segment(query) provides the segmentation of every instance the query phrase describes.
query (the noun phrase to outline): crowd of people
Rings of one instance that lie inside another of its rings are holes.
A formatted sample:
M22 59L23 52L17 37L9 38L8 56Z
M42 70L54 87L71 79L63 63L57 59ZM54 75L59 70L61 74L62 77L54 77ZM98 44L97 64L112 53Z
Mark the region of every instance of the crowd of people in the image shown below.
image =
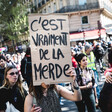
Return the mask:
M77 45L72 46L71 48L72 64L76 69L80 67L79 59L81 54L82 53L86 55L87 57L87 63L88 63L86 68L88 68L92 70L94 75L94 84L95 82L94 86L91 87L94 88L94 93L95 103L92 102L94 101L87 100L90 101L89 104L90 106L91 102L93 103L92 105L93 107L96 102L96 107L98 107L99 106L101 111L104 112L110 112L112 111L111 94L112 79L111 75L112 69L112 61L111 63L112 57L112 43L111 41L107 43L107 42L103 40L98 40L100 41L93 41L93 43L90 43L86 42L86 44L82 45L82 43L80 43ZM78 108L79 112L85 112L85 108L84 104L85 106L86 104L88 112L95 112L97 111L93 109L90 111L90 108L88 108L88 102L86 101L87 99L87 92L86 95L83 95L84 94L83 89L79 86L80 88L82 93L82 97L84 101L83 102L78 104L79 107ZM98 82L99 82L101 78L101 74L104 74L106 77L106 81L102 89L99 87ZM82 73L84 72L82 69L77 72L77 70L76 70L77 74L82 78L79 78L83 81L86 73ZM83 84L80 86L83 86L86 88L87 84L85 84L85 86ZM85 83L88 83L87 82L88 78L86 77ZM86 96L86 100L83 97L84 96ZM86 65L86 62L85 63ZM87 69L86 70L87 72ZM89 78L89 75L88 76ZM77 106L77 103L76 104Z
M71 76L73 78L73 82L71 86L71 91L62 86L58 84L55 84L47 85L43 83L39 86L34 86L33 84L32 75L31 50L29 46L26 51L27 52L12 54L14 55L8 54L1 54L0 57L0 112L7 112L8 106L10 103L10 109L13 104L13 106L14 112L61 112L61 108L59 98L60 100L60 96L64 97L66 99L73 101L76 105L79 112L86 112L86 108L88 112L96 112L96 108L98 105L102 112L111 112L112 110L111 95L112 91L111 87L112 81L111 74L112 76L112 60L111 56L112 52L112 46L111 42L108 43L103 40L103 41L99 40L98 42L94 41L95 42L91 43L86 42L83 46L81 42L77 43L79 44L71 47L71 58L73 67L70 68L67 72L67 74ZM101 71L106 77L106 80L104 84L104 86L101 91L98 84L98 83ZM24 82L26 82L28 86L28 91L24 88L22 84ZM105 74L104 71L107 67L108 68L105 72Z
M51 112L61 112L61 107L59 101L59 97L61 96L69 100L74 101L78 101L82 99L81 92L79 87L76 81L76 78L73 71L74 70L73 68L69 69L68 74L69 75L73 78L73 92L60 85L53 85L55 84L49 85L43 84L39 86L33 86L32 76L31 61L31 51L30 47L28 47L25 54L23 55L18 54L15 56L16 55L4 54L0 55L0 73L1 71L0 78L1 79L0 81L1 85L0 90L0 112L9 112L9 110L6 110L10 108L10 112ZM29 88L29 91L26 91L24 87L22 85L22 81L26 81ZM34 101L35 99L35 103Z

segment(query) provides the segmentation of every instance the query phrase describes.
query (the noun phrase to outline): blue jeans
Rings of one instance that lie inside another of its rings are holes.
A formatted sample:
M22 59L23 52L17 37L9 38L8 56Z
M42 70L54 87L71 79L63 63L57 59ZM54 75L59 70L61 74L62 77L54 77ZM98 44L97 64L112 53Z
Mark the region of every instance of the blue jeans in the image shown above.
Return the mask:
M99 78L98 73L96 70L92 70L94 71L95 83L97 84L96 89L98 100L100 96L100 91L101 91L99 86L98 83Z

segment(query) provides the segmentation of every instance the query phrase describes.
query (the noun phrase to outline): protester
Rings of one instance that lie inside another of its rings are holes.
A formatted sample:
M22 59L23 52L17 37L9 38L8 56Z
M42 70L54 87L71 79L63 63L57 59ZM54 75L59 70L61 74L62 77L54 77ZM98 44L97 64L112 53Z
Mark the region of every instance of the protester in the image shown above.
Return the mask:
M85 54L81 53L78 55L77 61L79 65L79 67L75 69L76 73L77 80L79 87L81 90L82 96L82 100L80 101L75 102L78 108L78 111L81 112L86 112L85 108L87 105L87 108L88 112L96 112L95 100L96 102L98 101L96 93L96 90L94 94L94 91L95 87L94 89L95 83L94 74L93 70L87 67L88 62L87 61L87 56Z
M82 52L83 52L83 47L81 42L79 42L78 45L79 51Z
M76 53L75 52L74 50L71 50L72 63L72 65L75 69L77 66L77 62L75 58Z
M14 62L13 64L11 57L12 58L10 54L6 54L6 56L7 66L12 66L10 65L15 66Z
M98 98L99 98L100 93L100 89L98 85L99 77L100 73L98 76L98 74L95 63L95 58L94 54L92 50L93 50L91 45L90 44L86 44L85 47L85 53L87 56L87 60L88 64L87 67L92 69L94 71L95 81L95 82L97 85L96 89Z
M4 72L6 65L6 60L4 56L0 55L0 86L2 86L4 78Z
M100 93L99 106L102 112L112 112L112 68L110 68L106 70L104 74L105 74L106 78L106 80L102 89Z
M49 85L41 84L41 86L36 86L30 85L29 92L30 94L26 97L25 102L24 108L24 112L61 112L60 102L59 101L59 97L60 95L65 98L72 101L78 101L82 99L80 90L78 86L76 80L75 82L75 77L73 68L71 68L68 72L73 79L74 80L73 84L73 88L74 92L70 91L64 87L60 85L55 85L53 84Z
M4 78L4 83L2 87L0 89L0 112L6 112L4 111L8 108L7 105L8 102L12 104L15 108L21 112L24 112L24 101L27 94L27 93L23 87L22 88L22 84L21 82L19 73L16 67L14 66L9 66L5 69Z
M107 49L107 44L105 40L102 40L101 46L103 47L104 51L108 50Z
M112 67L112 43L111 46L108 51L108 62L110 67Z
M104 50L98 42L94 50L94 54L96 58L96 62L100 65L101 68L102 66L102 59L104 55Z
M32 77L32 71L31 58L31 50L29 46L26 51L25 57L22 59L21 64L21 73L24 79L27 83L28 87L29 87Z

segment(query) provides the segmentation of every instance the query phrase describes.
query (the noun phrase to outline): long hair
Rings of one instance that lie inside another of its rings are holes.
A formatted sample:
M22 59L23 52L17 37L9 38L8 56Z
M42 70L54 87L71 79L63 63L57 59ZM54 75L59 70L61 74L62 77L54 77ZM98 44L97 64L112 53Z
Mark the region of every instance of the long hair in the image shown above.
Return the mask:
M43 98L43 93L45 89L45 87L44 89L41 85L37 86L33 86L33 82L32 79L29 87L29 91L30 95L35 96L36 100L41 100L42 96ZM56 85L55 84L51 84L49 87L49 89L53 89L51 90L56 89Z
M4 80L3 87L7 87L10 88L11 86L8 79L7 78L7 72L12 69L18 69L14 66L10 66L6 67L4 74ZM24 90L23 89L20 75L19 74L18 79L15 85L20 89L20 91L21 95L25 98Z
M84 58L83 57L87 56L86 57L88 56L83 53L78 54L76 57L76 61L78 62L79 68L80 66L79 62L82 62L80 61Z

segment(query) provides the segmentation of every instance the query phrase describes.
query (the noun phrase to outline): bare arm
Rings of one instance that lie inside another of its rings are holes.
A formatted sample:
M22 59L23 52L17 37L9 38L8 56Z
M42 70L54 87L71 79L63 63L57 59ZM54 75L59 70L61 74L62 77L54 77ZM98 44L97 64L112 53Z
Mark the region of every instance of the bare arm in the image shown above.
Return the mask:
M78 101L82 99L81 91L80 90L78 85L76 81L76 73L73 67L71 68L67 71L67 74L72 77L73 81L74 81L73 84L72 84L75 89L74 88L74 92L70 91L64 87L63 87L59 85L57 85L57 90L60 95L66 99L73 101ZM77 88L79 89L76 89Z
M33 95L32 97L29 93L29 96L28 94L25 100L24 107L24 112L41 112L41 108L40 107L33 104Z
M75 92L70 91L64 87L63 87L59 85L57 85L57 89L60 95L66 99L73 101L80 101L82 98L80 89L76 90L75 88L74 91ZM78 86L75 80L75 87L79 87Z
M107 72L105 76L106 76L106 81L107 83L111 83L112 85L112 73L108 72Z
M29 94L28 94L25 99L24 108L24 112L31 112L31 110L33 103L33 96L32 96Z
M88 89L93 87L92 84L92 82L89 82L87 85L83 86L79 86L81 90Z

